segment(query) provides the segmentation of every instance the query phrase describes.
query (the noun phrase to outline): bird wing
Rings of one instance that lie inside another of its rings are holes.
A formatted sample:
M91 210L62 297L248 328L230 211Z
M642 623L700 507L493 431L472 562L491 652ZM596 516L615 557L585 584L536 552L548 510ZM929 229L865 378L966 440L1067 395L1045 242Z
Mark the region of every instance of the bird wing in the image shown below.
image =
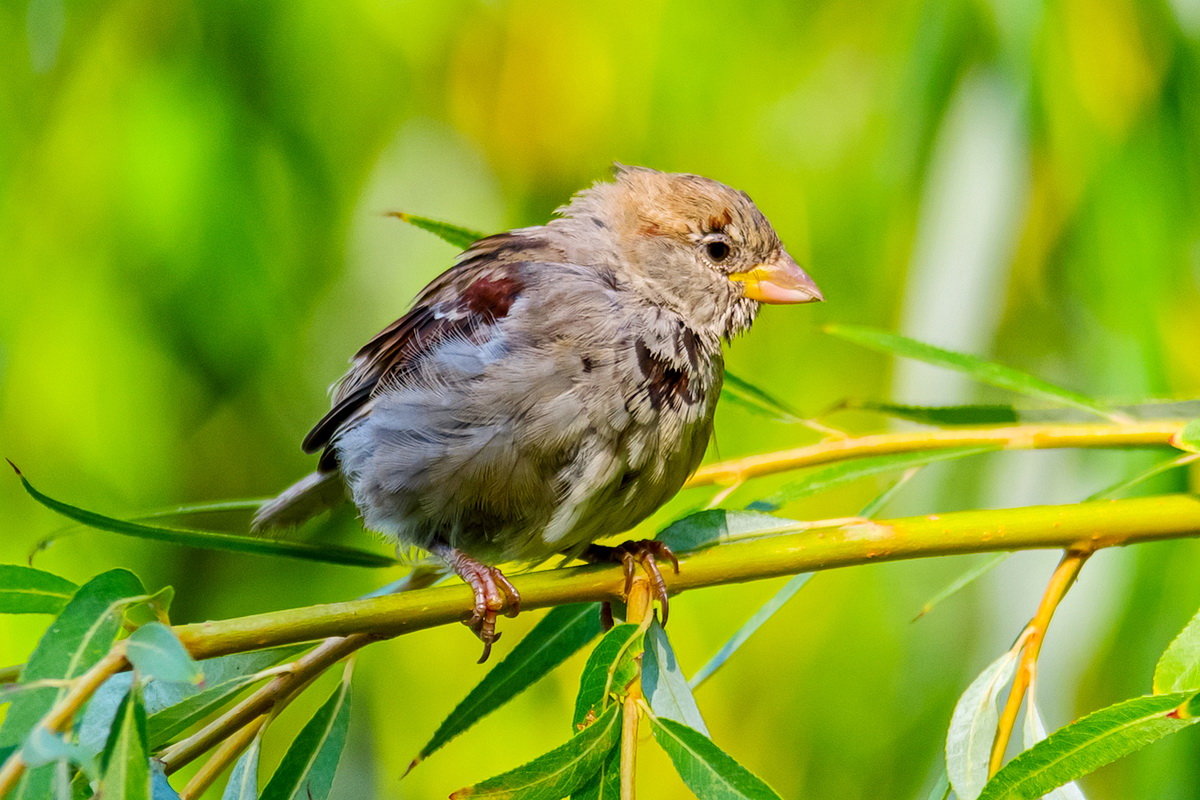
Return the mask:
M486 329L504 316L526 286L519 272L523 254L545 245L536 238L518 231L496 235L479 241L464 253L453 267L437 277L421 291L406 314L382 330L356 353L350 371L337 383L331 410L313 427L302 443L303 450L310 453L325 448L318 467L324 471L337 469L336 455L330 445L341 430L368 411L372 400L379 393L402 382L439 343L450 337L486 338Z

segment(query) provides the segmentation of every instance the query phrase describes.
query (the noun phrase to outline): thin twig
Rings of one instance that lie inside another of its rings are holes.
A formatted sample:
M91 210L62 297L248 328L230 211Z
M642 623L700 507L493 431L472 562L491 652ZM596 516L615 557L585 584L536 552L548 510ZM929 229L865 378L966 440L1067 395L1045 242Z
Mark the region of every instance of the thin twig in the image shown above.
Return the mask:
M189 800L200 797L215 781L228 766L233 763L250 744L269 719L269 715L263 715L254 719L233 733L218 746L213 754L201 767L189 781L180 795L181 800Z
M73 681L70 689L35 726L57 733L64 731L69 727L75 715L108 678L121 671L127 665L123 643L118 643L88 670ZM20 778L27 766L23 758L21 749L16 749L0 769L0 797L6 796Z
M1175 436L1183 429L1187 421L1153 421L1149 422L1078 424L1038 424L967 427L880 434L841 439L833 439L798 448L719 462L701 467L685 486L692 487L715 484L728 485L759 476L867 456L934 450L956 447L993 445L1001 449L1021 450L1076 447L1090 448L1150 446L1170 446Z
M639 704L643 698L640 665L643 656L638 655L639 668L634 678L625 689L626 695L624 700L620 751L620 800L635 800L635 791L638 735L641 712ZM639 623L644 633L652 621L654 613L653 596L650 580L645 575L636 577L631 586L626 601L626 621Z
M382 637L373 634L360 633L345 637L330 638L295 662L292 670L280 675L244 699L196 733L168 748L159 757L167 774L173 773L271 709L330 666L362 647Z
M1066 551L1048 583L1036 612L1021 634L1021 655L1010 692L998 723L989 764L989 774L994 775L1001 767L1019 713L1028 688L1036 678L1037 660L1047 631L1056 609L1077 577L1083 565L1092 554L1091 550Z
M1090 503L962 512L867 522L733 542L682 554L680 573L666 576L671 592L860 564L956 554L1034 549L1091 549L1200 535L1200 497L1181 494ZM470 588L460 585L449 585L394 595L283 610L238 618L179 626L173 629L196 659L364 632L386 637L457 622L468 616L474 600ZM620 565L555 568L516 576L524 610L619 597L625 584Z

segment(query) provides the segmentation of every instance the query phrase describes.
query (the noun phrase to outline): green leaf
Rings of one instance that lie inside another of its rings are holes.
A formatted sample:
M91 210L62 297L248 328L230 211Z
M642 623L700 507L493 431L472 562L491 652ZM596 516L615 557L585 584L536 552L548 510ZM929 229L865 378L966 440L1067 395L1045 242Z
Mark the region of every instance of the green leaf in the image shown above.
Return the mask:
M389 212L387 216L392 216L416 227L431 233L461 250L465 250L477 241L486 237L484 234L449 223L415 215L404 212Z
M666 751L683 781L696 796L705 800L779 800L779 795L764 782L715 745L712 741L700 733L674 720L651 718L654 739Z
M43 635L21 674L21 683L27 683L48 679L71 679L79 676L96 663L110 648L118 633L120 621L119 611L121 600L145 594L140 581L130 572L119 569L103 573L82 586ZM21 743L35 725L66 692L65 688L46 687L32 690L15 699L0 729L0 746Z
M1136 698L1102 709L1054 732L1047 738L1014 758L992 778L979 796L979 800L1032 800L1040 798L1055 788L1088 774L1163 737L1196 723L1200 717L1182 715L1179 710L1195 702L1197 695L1194 691Z
M347 676L295 738L261 795L261 800L324 800L328 795L347 735L350 707L350 683Z
M60 612L78 588L74 583L51 573L25 566L5 564L0 564L0 613L37 613L56 614Z
M181 800L179 795L170 784L163 767L161 763L155 760L151 760L151 790L152 800Z
M914 621L918 620L930 612L938 605L953 596L996 567L1012 555L1011 553L989 554L966 570L923 604Z
M722 387L722 396L727 400L773 419L790 422L806 422L803 416L787 404L758 387L726 370Z
M795 528L800 522L758 512L711 509L694 513L672 523L658 534L656 539L677 553L689 552L728 539L752 535L763 535Z
M203 672L170 628L159 622L152 622L141 626L133 632L126 642L126 655L131 664L144 678L169 682L202 683Z
M459 734L539 680L597 636L600 631L600 617L597 603L578 603L554 608L542 618L511 652L484 677L453 710L410 764L410 769Z
M621 800L620 793L620 764L621 752L619 747L614 746L607 760L602 762L597 773L571 795L572 800Z
M612 706L591 724L575 735L566 743L520 767L472 786L461 789L451 795L451 800L462 800L466 798L484 798L488 800L558 800L571 794L597 775L600 768L610 757L617 744L620 733L620 706Z
M990 425L1016 423L1021 421L1021 415L1014 406L1001 404L974 404L950 406L918 406L870 401L854 401L846 404L845 408L878 412L893 417L930 425L942 426Z
M36 768L59 761L78 766L88 775L95 779L97 774L94 754L77 744L68 741L62 736L52 732L41 726L37 726L26 739L21 749L22 756L29 767Z
M258 773L261 743L261 737L256 736L249 747L239 758L236 763L222 796L222 800L258 800Z
M963 458L997 450L995 446L951 448L868 457L834 464L814 470L798 481L787 484L774 494L751 504L748 510L763 511L773 511L788 503L832 489L863 478L898 470L903 470L938 462Z
M642 668L642 690L654 713L659 717L676 720L708 735L708 731L688 683L679 667L677 659L664 629L655 616L646 632Z
M1200 690L1200 611L1198 611L1179 634L1174 638L1160 657L1155 669L1153 681L1153 690L1155 694L1161 694L1191 690L1195 691Z
M989 759L998 721L997 698L1002 689L1011 681L1018 663L1018 651L1014 649L1008 651L985 668L960 696L953 713L945 746L947 774L957 796L963 800L975 800L988 780Z
M614 627L601 639L590 655L582 673L572 722L577 730L599 716L615 695L620 695L629 684L638 674L638 666L635 657L641 651L642 639L640 627L632 623L626 623Z
M93 528L123 535L193 547L249 553L364 567L387 567L397 563L395 559L372 552L337 545L296 542L189 529L160 527L112 518L59 501L40 492L18 470L17 473L26 491L38 502L57 513Z
M792 577L769 599L731 636L714 656L700 668L690 681L690 685L693 690L698 687L727 662L730 657L768 620L784 605L813 577L813 573L802 573Z
M152 747L157 748L166 744L191 726L196 724L223 706L242 690L256 681L253 675L231 679L211 686L157 713L151 715L149 719L149 734Z
M106 800L151 800L151 782L149 752L146 729L146 716L138 687L135 682L119 708L101 760L102 775L100 792Z
M1110 499L1123 493L1127 490L1145 482L1167 471L1188 465L1200 459L1200 454L1194 453L1185 453L1160 462L1131 477L1123 479L1112 485L1094 493L1086 498L1083 502L1090 502L1105 499Z
M1173 439L1172 444L1179 449L1192 453L1200 453L1200 419L1196 419L1188 423Z
M1023 745L1026 750L1048 737L1036 702L1034 681L1031 679L1026 698L1026 705L1023 722ZM1043 796L1041 800L1087 800L1079 786L1073 781L1055 789Z
M201 692L194 684L153 682L144 687L143 701L149 715L148 730L152 749L156 750L180 733L206 717L255 680L255 674L308 649L311 645L299 644L223 656L202 661L201 666L209 686ZM79 728L79 742L85 747L98 751L102 747L119 704L131 685L132 673L126 672L114 676L105 682L88 704Z
M68 760L62 759L27 770L19 782L15 791L4 798L7 800L72 800L72 776L76 773Z
M967 354L947 350L894 333L874 328L845 325L833 325L826 328L826 332L871 349L917 360L937 366L961 372L980 382L1017 393L1065 404L1116 421L1123 418L1086 395L1066 389L1026 373Z

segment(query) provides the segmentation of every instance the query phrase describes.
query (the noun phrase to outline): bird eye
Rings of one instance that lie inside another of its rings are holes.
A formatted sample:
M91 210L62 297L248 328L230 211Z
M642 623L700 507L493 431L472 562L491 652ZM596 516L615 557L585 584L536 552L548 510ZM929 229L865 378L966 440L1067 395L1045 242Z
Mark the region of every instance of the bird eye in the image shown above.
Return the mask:
M720 262L726 259L730 253L730 245L723 241L713 241L707 243L705 247L708 257L715 262Z

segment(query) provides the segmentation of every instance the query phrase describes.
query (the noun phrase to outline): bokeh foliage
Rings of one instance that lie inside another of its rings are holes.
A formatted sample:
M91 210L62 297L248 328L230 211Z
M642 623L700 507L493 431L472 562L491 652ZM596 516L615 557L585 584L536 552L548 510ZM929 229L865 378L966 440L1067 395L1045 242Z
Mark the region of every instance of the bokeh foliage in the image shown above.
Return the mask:
M842 2L420 2L274 3L21 0L0 9L0 450L37 476L44 489L120 516L186 501L268 494L310 468L296 446L352 349L401 312L409 297L450 261L452 248L383 215L401 209L490 230L537 222L614 160L706 174L751 192L830 298L822 308L771 309L730 353L730 367L811 414L849 397L942 403L993 398L965 384L890 362L818 333L822 322L871 323L1000 360L1109 399L1198 394L1200 327L1200 8L1187 0ZM934 772L953 700L1027 618L1052 562L1032 555L1016 559L915 625L911 616L967 562L895 565L822 575L699 693L707 720L725 747L787 797L915 797ZM502 771L558 744L572 692L577 662L397 781L408 761L478 675L470 636L446 629L379 645L359 659L355 722L334 796L428 796ZM1195 608L1192 542L1098 555L1065 605L1046 652L1039 699L1052 726L1144 689L1158 654ZM107 567L130 566L150 586L174 584L176 620L226 616L359 595L383 580L379 573L179 549L85 532L54 544L37 563L81 582ZM921 475L892 512L1077 500L1128 472L1135 455L999 455ZM1089 797L1186 796L1196 782L1195 733L1184 733L1083 781ZM712 590L676 600L670 632L682 662L697 667L777 585ZM29 502L15 481L0 481L0 562L18 562L58 521ZM726 457L811 441L812 433L729 408L721 412L715 451ZM873 483L789 505L788 517L851 514L881 488ZM36 622L0 616L0 662L22 659L35 642ZM665 763L646 753L655 798L688 797ZM316 699L280 720L298 731ZM265 743L264 761L278 760L289 736ZM361 544L348 520L329 535ZM676 513L706 500L699 491L674 503ZM862 421L849 412L833 419L852 428Z

